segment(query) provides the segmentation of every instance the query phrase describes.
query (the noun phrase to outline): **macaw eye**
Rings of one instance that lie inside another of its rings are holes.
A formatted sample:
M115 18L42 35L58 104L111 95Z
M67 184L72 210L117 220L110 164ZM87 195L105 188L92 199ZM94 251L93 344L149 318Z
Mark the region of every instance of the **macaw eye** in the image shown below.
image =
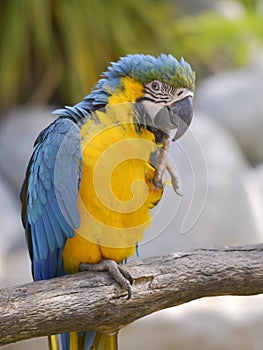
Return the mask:
M158 83L159 82L153 81L151 84L151 86L152 90L157 91L161 88L160 87Z

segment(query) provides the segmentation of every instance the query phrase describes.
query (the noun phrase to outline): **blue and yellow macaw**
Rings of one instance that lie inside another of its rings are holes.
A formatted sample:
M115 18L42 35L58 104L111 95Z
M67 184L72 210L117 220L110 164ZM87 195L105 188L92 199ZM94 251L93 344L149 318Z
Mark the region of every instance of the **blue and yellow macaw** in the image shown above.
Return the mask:
M195 76L189 64L182 59L179 61L172 56L162 54L157 57L137 54L127 56L112 64L104 74L90 94L73 107L65 107L54 112L58 117L55 121L40 133L35 143L34 151L29 163L21 192L22 210L22 218L32 265L33 280L41 280L72 273L77 273L80 269L97 270L107 269L127 292L130 298L132 278L119 264L135 253L137 246L151 222L150 209L158 203L163 193L163 174L166 169L170 172L175 189L177 185L173 169L166 156L168 149L170 132L175 129L173 140L177 139L187 130L192 118L192 101L194 89ZM117 349L116 336L103 335L93 330L89 331L65 333L60 335L58 343L56 336L50 336L49 341L51 349L73 350L78 349Z

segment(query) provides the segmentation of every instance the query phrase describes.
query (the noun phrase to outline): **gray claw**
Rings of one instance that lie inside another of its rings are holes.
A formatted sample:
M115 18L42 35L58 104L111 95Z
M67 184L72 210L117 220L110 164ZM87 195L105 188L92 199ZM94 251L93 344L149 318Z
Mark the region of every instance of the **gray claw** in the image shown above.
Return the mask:
M113 278L114 278L116 282L118 282L123 289L128 292L128 295L127 300L131 298L131 286L133 282L133 279L129 272L124 269L117 264L114 260L108 260L104 259L99 262L100 263L94 264L81 263L79 267L80 271L108 271Z

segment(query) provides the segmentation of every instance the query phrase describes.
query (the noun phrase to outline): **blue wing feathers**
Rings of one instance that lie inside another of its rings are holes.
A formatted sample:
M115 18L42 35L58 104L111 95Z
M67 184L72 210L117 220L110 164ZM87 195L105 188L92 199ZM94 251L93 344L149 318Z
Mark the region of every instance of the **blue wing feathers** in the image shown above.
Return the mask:
M45 206L46 202L46 188L44 186L42 181L40 180L39 179L37 186L38 197L40 202L43 208Z
M50 229L52 232L56 232L56 235L54 235L55 241L55 246L60 247L64 246L63 245L64 240L63 233L59 224L59 222L56 218L56 220L54 220L54 214L50 206L46 206L45 209L46 209L46 213L45 213L50 223L51 227Z
M49 250L47 239L48 234L50 234L49 232L45 232L44 226L43 224L42 215L39 215L38 219L37 220L34 225L32 225L34 228L33 232L30 233L33 234L37 237L36 238L34 241L37 246L36 255L35 253L34 258L39 259L44 259L47 257L47 253Z
M40 246L37 241L37 237L35 229L36 228L35 225L30 225L30 236L27 237L29 238L30 237L30 239L32 243L32 247L34 247L33 251L31 252L31 256L32 260L39 260L40 253L39 252L39 246Z
M57 223L60 228L59 232L63 235L62 236L64 240L64 233L66 233L67 237L73 237L74 233L73 227L69 225L68 221L67 221L63 215L61 210L57 202L56 194L52 191L48 191L47 196L49 200L50 209L49 207L48 209L50 212L49 216L52 218L52 222ZM56 237L58 236L57 234Z
M53 252L48 254L48 258L46 259L33 260L32 264L33 272L34 281L41 280L48 278L45 276L59 276L64 275L64 270L62 262L62 255L63 249L61 248Z
M44 232L57 232L57 231L54 231L52 226L48 214L47 216L47 212L46 207L44 207L42 213L42 220L43 224ZM56 244L56 237L57 233L56 234L56 235L48 234L46 235L48 247L48 251L53 251L58 247ZM59 227L58 229L58 233L59 231Z
M74 203L73 198L73 194L69 193L71 192L69 190L68 193L64 193L58 200L63 216L67 218L68 223L71 227L78 228L80 224L80 220L78 210L76 206L76 203Z
M74 229L79 226L80 220L77 205L77 199L80 181L81 181L81 158L80 131L78 125L72 120L65 118L59 118L47 128L40 133L35 144L35 149L29 164L25 180L21 191L22 209L22 218L25 229L32 262L33 275L35 280L51 278L63 274L62 252L67 238L74 236Z

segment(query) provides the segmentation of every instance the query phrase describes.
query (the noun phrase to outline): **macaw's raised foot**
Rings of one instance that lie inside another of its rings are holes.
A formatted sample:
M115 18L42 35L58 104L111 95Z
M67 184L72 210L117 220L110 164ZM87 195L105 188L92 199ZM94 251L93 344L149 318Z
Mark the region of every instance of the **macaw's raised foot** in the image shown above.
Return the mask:
M173 165L168 158L168 154L170 143L170 138L167 134L163 140L163 146L159 148L155 166L156 170L155 171L155 175L153 180L153 184L158 188L163 188L163 184L165 183L164 176L165 170L167 170L170 175L171 179L171 183L174 190L180 197L182 196L181 192L179 190L179 184L177 175L175 169Z
M104 259L99 262L100 263L95 264L81 263L79 267L80 271L108 271L113 278L117 281L124 290L128 292L128 295L127 300L131 298L131 286L133 283L133 279L129 272L124 269L113 260L108 260Z

